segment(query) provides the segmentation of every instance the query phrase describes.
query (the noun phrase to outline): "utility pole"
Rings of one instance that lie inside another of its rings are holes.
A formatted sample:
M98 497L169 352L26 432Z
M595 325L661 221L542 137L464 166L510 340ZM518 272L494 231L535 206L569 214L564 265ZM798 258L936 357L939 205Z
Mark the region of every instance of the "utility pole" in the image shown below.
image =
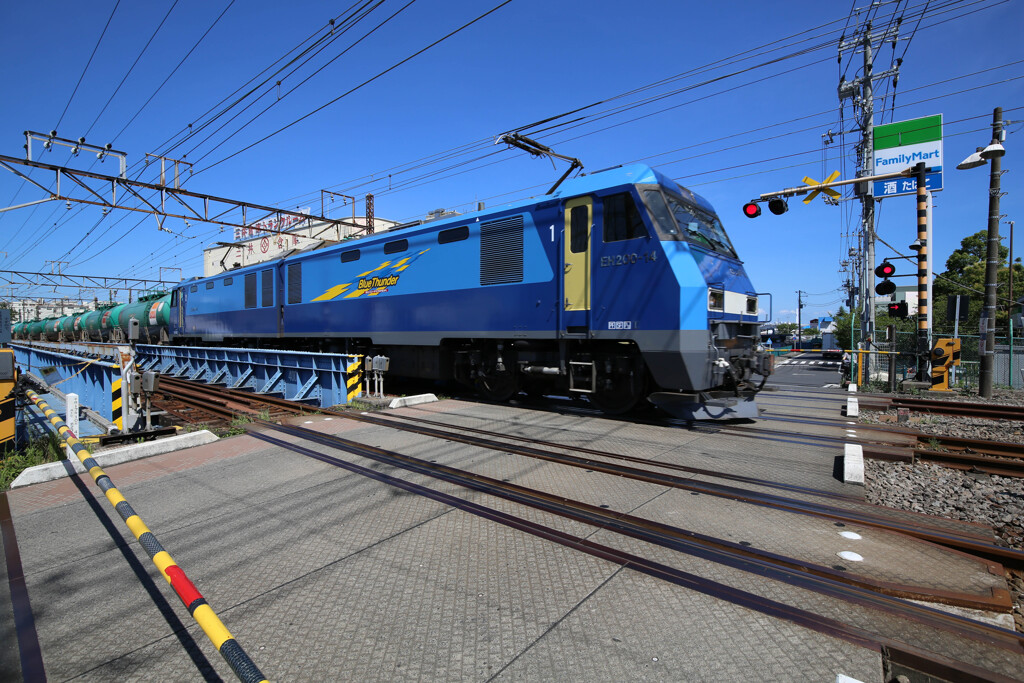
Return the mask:
M798 298L798 326L797 330L798 348L802 349L802 309L804 305L802 301L802 295L805 294L801 290L797 290Z
M997 281L998 263L1001 184L1001 162L1002 154L993 154L988 158L991 166L990 178L987 256L985 284L984 317L986 321L985 346L980 358L979 395L985 398L991 398L993 389L993 372L995 348L995 326L997 295ZM1002 109L998 106L993 113L992 132L992 145L1000 145L1003 132Z
M848 98L852 100L854 109L860 113L856 118L862 136L856 148L858 164L857 177L870 176L873 172L873 135L874 121L873 84L892 76L895 83L898 79L900 60L887 70L876 74L873 70L874 60L874 45L897 41L901 17L893 27L872 34L872 24L868 22L848 41L841 39L839 46L839 61L841 65L844 52L863 52L863 75L849 81L841 78L838 88L840 102ZM866 182L855 185L855 195L861 200L861 239L860 318L861 339L866 340L874 337L875 321L875 303L873 275L875 264L875 213L874 198L871 193L871 183Z

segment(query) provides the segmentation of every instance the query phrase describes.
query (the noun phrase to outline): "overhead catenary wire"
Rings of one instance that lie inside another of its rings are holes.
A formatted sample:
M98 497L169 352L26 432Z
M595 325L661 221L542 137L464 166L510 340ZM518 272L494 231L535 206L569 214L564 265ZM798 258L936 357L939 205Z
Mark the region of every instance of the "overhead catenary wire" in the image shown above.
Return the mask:
M54 129L59 130L61 124L90 66L95 55L118 8L120 0L116 0L113 8L90 55L74 88Z
M247 146L205 167L201 172L212 168L262 143L304 120L389 73L399 67L490 15L509 4L513 0L505 0L486 12L396 63L322 105L272 132Z
M400 188L396 187L396 189L395 187L396 191ZM487 141L487 144L489 144L489 141ZM668 154L666 153L668 152L664 153L662 154Z

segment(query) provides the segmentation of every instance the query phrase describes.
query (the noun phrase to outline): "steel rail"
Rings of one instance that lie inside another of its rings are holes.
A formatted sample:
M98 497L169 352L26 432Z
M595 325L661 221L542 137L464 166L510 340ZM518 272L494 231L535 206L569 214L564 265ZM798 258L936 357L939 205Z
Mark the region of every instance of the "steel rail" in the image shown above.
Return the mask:
M320 409L320 414L329 414L364 423L416 433L426 436L460 442L473 446L531 457L579 468L588 469L623 477L810 516L851 524L860 524L907 535L969 553L978 557L1015 567L1024 567L1024 552L992 544L982 537L954 533L941 527L923 524L913 525L893 520L885 515L861 512L716 484L544 450L528 446L518 446L485 438L467 436L447 431L395 423L394 419ZM453 429L472 431L496 437L528 442L667 469L678 469L691 472L696 469L595 450L465 428L457 427ZM256 400L291 409L298 413L315 411L278 398L261 396ZM827 496L824 492L798 487L800 492ZM713 471L696 470L700 474L720 476ZM747 481L759 485L768 485L760 480ZM402 420L421 421L417 418L402 417ZM454 427L441 424L450 431ZM238 391L249 398L253 395Z

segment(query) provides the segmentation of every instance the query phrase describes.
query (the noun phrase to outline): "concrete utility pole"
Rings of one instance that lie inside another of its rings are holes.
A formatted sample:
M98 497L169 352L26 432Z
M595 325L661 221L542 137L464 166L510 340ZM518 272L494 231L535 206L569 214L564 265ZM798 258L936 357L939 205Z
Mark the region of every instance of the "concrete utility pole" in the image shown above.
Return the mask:
M999 230L1001 186L1001 162L1002 154L991 154L988 158L991 166L989 198L989 212L987 234L987 255L985 285L984 315L986 322L985 347L980 358L979 395L985 398L991 398L993 389L993 377L995 346L995 326L997 295L998 252L1000 239ZM1001 145L1003 125L1001 107L996 107L993 114L992 131L992 145ZM987 156L983 151L982 156Z
M899 24L898 20L895 26L880 32L872 33L871 22L866 23L849 41L840 40L839 57L841 63L843 53L861 51L863 55L863 75L849 81L841 80L838 88L839 100L852 99L855 110L859 110L858 122L861 133L861 139L857 147L858 168L857 177L870 176L873 172L873 130L874 126L873 83L891 77L898 78L899 60L888 70L875 74L873 70L874 54L873 45L897 41ZM860 316L861 341L874 337L875 323L875 299L873 273L875 265L875 208L870 183L865 182L855 186L855 194L862 202L861 223L861 245Z
M798 298L798 326L797 330L798 348L802 348L802 309L804 305L802 301L803 290L797 290Z

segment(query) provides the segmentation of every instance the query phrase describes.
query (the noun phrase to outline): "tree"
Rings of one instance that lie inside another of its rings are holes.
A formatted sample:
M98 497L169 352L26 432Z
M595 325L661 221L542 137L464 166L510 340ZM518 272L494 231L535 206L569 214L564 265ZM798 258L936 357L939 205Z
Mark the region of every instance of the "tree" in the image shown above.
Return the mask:
M969 309L966 323L961 323L960 328L976 335L984 307L985 276L987 256L987 230L981 230L962 239L960 248L952 253L946 262L946 271L936 275L931 296L932 303L930 312L933 317L933 327L936 333L953 335L954 321L947 317L947 297L951 295L966 295L970 297ZM998 255L996 328L1006 334L1011 303L1009 299L1009 280L1010 268L1005 265L1009 249L999 244ZM1024 284L1024 267L1018 257L1013 265L1014 282Z

